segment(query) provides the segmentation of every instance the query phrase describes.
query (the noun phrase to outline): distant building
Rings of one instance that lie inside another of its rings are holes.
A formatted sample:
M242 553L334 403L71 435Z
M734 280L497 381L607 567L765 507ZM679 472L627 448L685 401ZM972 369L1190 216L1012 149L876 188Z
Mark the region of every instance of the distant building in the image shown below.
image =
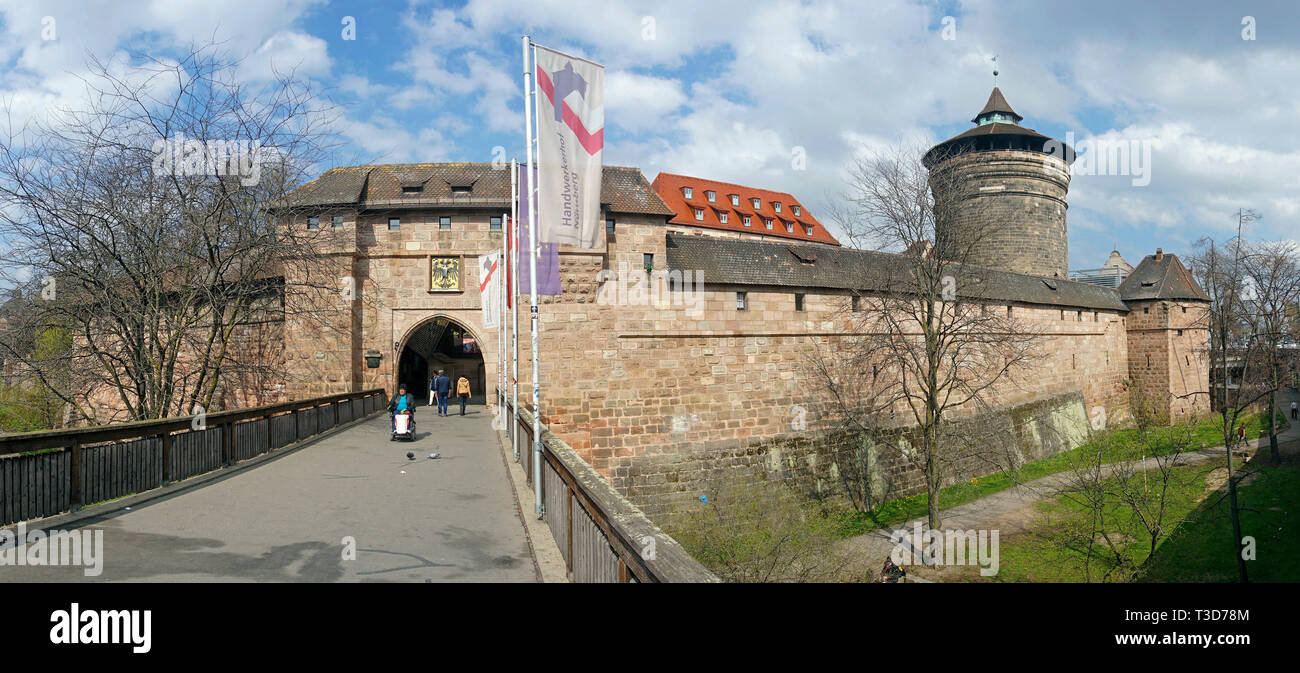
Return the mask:
M1103 266L1099 268L1076 270L1070 272L1070 278L1074 281L1114 288L1118 288L1133 271L1133 267L1125 261L1117 249L1114 249Z
M668 173L660 173L652 183L653 189L675 214L669 221L669 232L720 236L734 238L795 240L837 246L841 245L805 206L788 193Z

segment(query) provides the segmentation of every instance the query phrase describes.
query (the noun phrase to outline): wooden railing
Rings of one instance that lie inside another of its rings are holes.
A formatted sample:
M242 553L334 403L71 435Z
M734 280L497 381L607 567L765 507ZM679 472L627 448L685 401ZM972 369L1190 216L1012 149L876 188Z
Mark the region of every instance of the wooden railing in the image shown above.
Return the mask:
M183 417L103 426L23 433L0 436L0 526L59 514L85 506L138 493L224 467L288 445L337 426L364 418L386 408L386 395L381 388L279 404L212 413L202 417Z
M675 540L652 522L563 441L556 437L542 425L542 470L544 517L564 559L571 579L576 582L720 582L719 578L699 563ZM518 428L519 463L532 486L532 414L527 408L520 408ZM512 408L506 403L505 410L513 416ZM525 510L532 510L531 504L524 503Z

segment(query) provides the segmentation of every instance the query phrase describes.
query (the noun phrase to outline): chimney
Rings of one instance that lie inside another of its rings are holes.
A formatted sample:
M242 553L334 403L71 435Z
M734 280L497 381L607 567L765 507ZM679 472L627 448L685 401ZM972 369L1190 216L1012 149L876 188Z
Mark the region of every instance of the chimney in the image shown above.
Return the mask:
M1155 254L1154 259L1157 261L1161 261L1163 258L1163 253L1162 248L1158 247Z

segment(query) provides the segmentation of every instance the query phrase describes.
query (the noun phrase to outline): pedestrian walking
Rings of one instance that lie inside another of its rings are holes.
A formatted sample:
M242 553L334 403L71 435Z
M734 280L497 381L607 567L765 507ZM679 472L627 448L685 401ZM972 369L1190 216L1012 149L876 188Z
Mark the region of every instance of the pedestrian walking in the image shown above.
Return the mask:
M436 392L438 408L438 416L447 417L448 399L450 395L451 383L450 378L445 375L445 371L440 369L434 381L434 388Z
M437 378L437 374L436 372L429 376L428 386L429 390L428 406L434 406L435 400L435 383Z
M1298 406L1297 402L1293 401L1290 406L1291 414L1291 420L1297 420L1297 414Z
M460 415L463 416L465 415L467 401L470 397L470 384L467 378L463 376L458 379L457 386L457 393L459 397L460 405Z

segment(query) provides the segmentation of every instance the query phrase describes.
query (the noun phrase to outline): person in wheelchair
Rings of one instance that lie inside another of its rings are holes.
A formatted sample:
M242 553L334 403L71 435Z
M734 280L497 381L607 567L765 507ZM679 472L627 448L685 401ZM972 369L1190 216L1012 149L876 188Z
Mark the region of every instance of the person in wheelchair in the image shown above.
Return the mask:
M391 415L392 427L392 431L396 432L396 415L401 412L408 412L411 416L411 423L414 424L414 416L416 404L414 397L407 392L407 388L405 384L400 384L397 394L388 402L388 409Z

